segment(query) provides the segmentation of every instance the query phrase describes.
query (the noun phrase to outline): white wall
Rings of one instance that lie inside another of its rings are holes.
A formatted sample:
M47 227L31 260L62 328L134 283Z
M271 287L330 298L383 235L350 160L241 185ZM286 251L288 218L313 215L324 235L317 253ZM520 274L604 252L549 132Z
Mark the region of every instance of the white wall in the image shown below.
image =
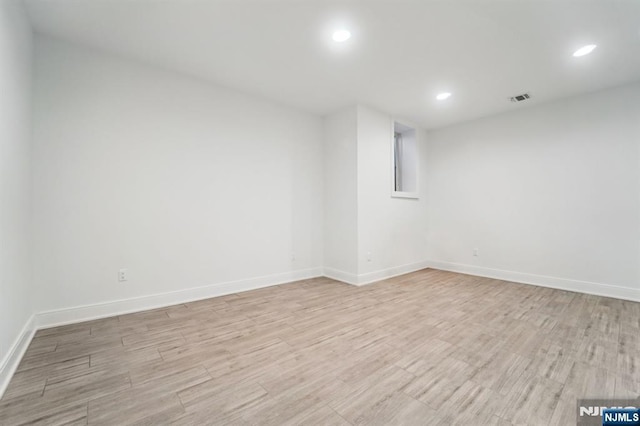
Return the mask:
M335 278L353 282L357 280L358 264L357 190L357 107L350 107L325 117L324 122L324 260L325 273Z
M391 198L391 116L364 106L347 108L323 119L169 72L49 39L37 40L34 150L34 280L38 291L37 312L134 298L259 277L289 278L320 273L322 266L327 274L358 285L426 266L427 258L434 266L503 277L554 285L538 278L568 280L592 293L595 284L637 291L640 274L640 131L638 127L640 88L636 85L433 131L417 131L420 167L418 199ZM117 283L118 268L128 268L130 280Z
M39 290L38 311L44 311L143 296L260 277L297 277L290 271L305 271L318 276L322 263L323 159L322 119L169 72L40 37L37 42L34 150L35 234L35 285ZM125 284L117 281L118 268L128 268L130 279Z
M427 180L429 185L429 255L435 266L485 275L505 277L544 285L561 286L581 291L640 299L640 85L636 84L454 126L429 133L429 163ZM473 248L479 248L479 257L473 257Z
M7 366L13 349L33 311L30 288L30 237L31 209L30 205L31 143L31 75L33 53L31 31L20 1L2 0L0 4L0 397L10 373Z
M427 164L425 131L418 128L416 132L418 156L418 199L397 198L391 197L392 185L392 160L393 120L391 116L364 106L358 106L357 134L358 202L358 270L360 282L365 283L391 275L426 267L424 262L427 258L427 185L424 170L428 168Z
M419 182L419 199L392 198L392 166L393 121L390 115L360 105L348 108L325 117L325 186L324 271L327 276L354 284L364 284L426 267L426 227L427 223L426 204L426 181ZM426 168L426 149L418 147L419 168ZM419 129L416 136L419 145L424 145L425 132Z

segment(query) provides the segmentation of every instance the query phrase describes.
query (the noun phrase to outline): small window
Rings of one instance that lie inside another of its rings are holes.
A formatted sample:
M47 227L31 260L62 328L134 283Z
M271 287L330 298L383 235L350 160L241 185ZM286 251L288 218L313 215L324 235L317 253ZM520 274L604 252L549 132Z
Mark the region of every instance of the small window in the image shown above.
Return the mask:
M418 171L418 163L417 140L416 129L404 124L394 121L393 126L392 148L393 156L392 197L417 198L418 189L417 186L418 179L417 175Z

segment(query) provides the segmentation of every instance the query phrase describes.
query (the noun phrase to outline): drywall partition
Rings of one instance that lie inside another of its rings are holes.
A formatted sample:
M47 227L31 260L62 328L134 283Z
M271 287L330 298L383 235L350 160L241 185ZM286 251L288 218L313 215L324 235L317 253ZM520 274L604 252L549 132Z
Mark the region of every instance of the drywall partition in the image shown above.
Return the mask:
M418 151L418 198L403 198L391 197L392 183L392 138L393 120L390 115L365 106L360 105L357 110L358 226L358 270L360 283L367 283L427 267L426 261L427 245L427 212L425 171L428 167L426 153L426 131L416 127L415 136L418 143L415 145Z
M434 267L609 296L640 300L640 83L458 125L430 132L428 142L430 163L427 171L429 211L429 256Z
M368 107L358 105L335 113L325 118L325 208L324 267L325 275L352 284L365 284L427 267L426 258L426 183L419 174L418 199L392 198L392 161L393 121L391 116ZM424 140L426 132L417 128L418 170L427 167Z
M322 124L321 118L154 67L50 39L37 38L34 147L35 239L34 278L38 291L39 320L52 324L170 304L320 275L322 271ZM127 281L118 282L119 269L127 269Z
M31 318L34 311L31 289L30 243L31 235L31 209L30 205L31 179L31 76L33 52L31 30L21 1L5 0L0 3L0 398L29 341L32 328Z
M357 185L357 107L349 107L324 118L324 210L324 272L327 276L350 283L357 282L358 268Z

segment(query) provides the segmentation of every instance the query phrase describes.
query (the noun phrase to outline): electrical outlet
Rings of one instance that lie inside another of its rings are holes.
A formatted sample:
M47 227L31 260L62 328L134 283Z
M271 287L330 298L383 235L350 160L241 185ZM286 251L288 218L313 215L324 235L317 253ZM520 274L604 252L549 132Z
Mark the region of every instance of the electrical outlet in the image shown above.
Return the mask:
M473 251L473 256L478 257L479 255L479 250L478 248L474 248Z
M372 257L371 252L367 252L366 257L367 262L371 262L372 261Z
M118 280L119 282L123 282L128 280L128 270L126 269L120 269L118 272Z
M296 258L295 253L292 253L291 256L291 261L294 262L296 261Z

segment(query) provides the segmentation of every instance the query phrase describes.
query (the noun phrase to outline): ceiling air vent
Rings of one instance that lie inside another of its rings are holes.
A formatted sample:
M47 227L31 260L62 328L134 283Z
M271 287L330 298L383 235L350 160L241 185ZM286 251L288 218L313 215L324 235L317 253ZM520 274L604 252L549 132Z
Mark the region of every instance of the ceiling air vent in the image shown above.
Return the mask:
M520 102L525 101L531 98L530 94L529 93L525 93L523 94L517 95L510 98L510 101L513 102Z

